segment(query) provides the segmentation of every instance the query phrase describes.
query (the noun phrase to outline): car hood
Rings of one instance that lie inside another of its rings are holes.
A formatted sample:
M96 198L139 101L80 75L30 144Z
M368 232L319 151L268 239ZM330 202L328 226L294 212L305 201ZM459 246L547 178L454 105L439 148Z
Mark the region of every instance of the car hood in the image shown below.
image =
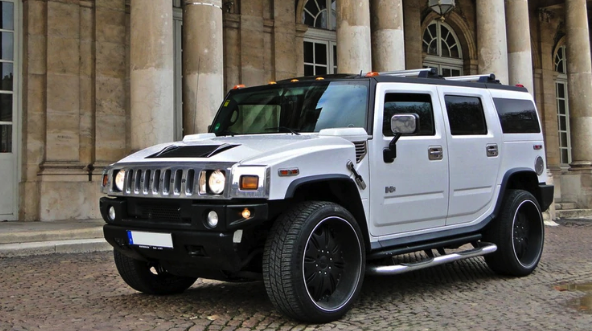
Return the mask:
M300 155L320 151L326 149L353 148L352 142L341 137L312 134L303 134L297 135L283 134L248 135L217 137L212 134L199 134L185 137L184 141L157 145L137 152L123 159L117 163L140 163L173 162L239 163L243 165L268 165Z

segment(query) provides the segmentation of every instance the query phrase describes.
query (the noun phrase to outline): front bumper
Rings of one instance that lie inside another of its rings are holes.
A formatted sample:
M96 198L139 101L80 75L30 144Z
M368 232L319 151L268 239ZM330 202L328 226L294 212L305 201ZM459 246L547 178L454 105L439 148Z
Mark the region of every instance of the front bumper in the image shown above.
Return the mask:
M222 202L181 200L147 199L137 198L116 198L102 197L100 201L100 212L106 223L103 229L105 239L117 250L134 259L150 261L158 261L172 271L176 270L176 274L193 275L202 275L209 270L219 270L234 272L242 270L261 249L262 243L259 236L268 226L264 223L270 219L268 203L263 202L251 204ZM170 235L173 248L147 245L133 245L130 239L130 231ZM206 223L207 215L211 211L216 211L219 218L218 224L214 229ZM246 220L241 214L246 207L252 215Z

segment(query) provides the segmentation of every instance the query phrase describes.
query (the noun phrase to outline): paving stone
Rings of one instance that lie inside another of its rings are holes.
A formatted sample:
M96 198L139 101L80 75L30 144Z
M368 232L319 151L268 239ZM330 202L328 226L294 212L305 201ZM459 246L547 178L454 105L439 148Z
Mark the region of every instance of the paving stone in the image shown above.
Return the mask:
M586 293L557 290L558 285L592 283L592 222L570 220L559 222L559 226L546 228L545 248L540 265L532 275L521 278L499 277L489 270L481 257L396 276L384 277L366 277L360 298L351 311L341 320L323 325L304 325L284 317L275 310L267 298L263 282L231 283L198 280L186 293L170 296L152 296L141 294L128 287L119 277L109 252L0 258L0 330L157 330L162 331L193 330L380 330L589 330L592 323L592 311L579 309L577 303Z

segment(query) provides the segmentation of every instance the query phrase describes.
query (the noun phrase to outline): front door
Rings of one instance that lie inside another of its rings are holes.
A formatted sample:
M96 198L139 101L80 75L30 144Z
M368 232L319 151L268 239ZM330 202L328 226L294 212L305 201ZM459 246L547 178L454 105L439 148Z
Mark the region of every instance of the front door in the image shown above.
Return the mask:
M17 215L16 205L17 193L16 186L18 182L17 178L16 129L16 108L17 102L16 65L15 61L17 54L16 41L19 39L15 32L16 25L15 18L15 6L19 4L12 1L0 1L0 112L0 220L15 220Z
M370 142L374 155L371 160L370 187L371 221L370 230L371 234L385 240L405 232L418 231L444 226L448 209L448 160L442 111L435 86L424 86L417 84L377 83L374 129L373 138ZM396 158L391 162L385 162L381 152L388 146L393 136L390 125L392 115L414 113L419 115L419 131L415 135L401 137L396 145Z

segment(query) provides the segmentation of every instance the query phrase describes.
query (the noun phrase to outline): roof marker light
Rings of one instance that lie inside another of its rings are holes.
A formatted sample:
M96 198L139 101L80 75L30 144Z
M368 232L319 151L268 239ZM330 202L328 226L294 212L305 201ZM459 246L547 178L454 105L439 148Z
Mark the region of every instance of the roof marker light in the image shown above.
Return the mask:
M246 87L245 86L244 84L237 84L239 85L235 85L233 88L234 90L242 88Z
M271 81L267 84L271 85L275 85L278 83L274 81Z
M292 79L291 82L297 82L300 80L296 79Z
M369 72L364 76L369 77L373 77L381 75L377 72Z
M324 80L324 78L322 77L318 77L314 80L321 81L319 80Z

